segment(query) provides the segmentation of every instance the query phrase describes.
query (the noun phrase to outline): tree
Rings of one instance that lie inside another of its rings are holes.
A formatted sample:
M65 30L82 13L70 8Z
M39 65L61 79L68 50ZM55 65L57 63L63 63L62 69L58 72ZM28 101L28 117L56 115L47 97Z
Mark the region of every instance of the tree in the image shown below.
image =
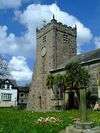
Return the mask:
M87 69L84 67L83 68L79 62L72 62L68 64L68 66L67 64L65 68L66 72L66 82L68 83L66 83L69 88L70 86L70 89L74 90L72 89L76 90L81 88L80 87L86 86L85 87L89 85L89 82L90 76Z
M66 88L69 88L70 91L75 90L78 98L78 102L79 104L80 96L80 92L79 94L80 90L79 92L80 88L86 87L84 88L88 87L89 83L90 76L87 69L86 68L81 66L80 62L69 62L71 63L67 64L65 68L66 72L66 86L67 84ZM74 100L73 96L72 94L72 98L71 96L69 100L71 102L69 103L70 105L73 104L73 98Z
M0 79L12 79L12 76L11 76L9 68L7 63L5 59L0 55Z
M64 98L65 84L66 79L65 81L65 75L57 74L55 75L49 74L47 78L47 84L48 88L52 88L53 91L55 96L55 99L58 100L58 105L57 105L59 109L59 100Z
M47 82L47 86L51 87L52 89L53 87L53 85L57 85L57 87L62 89L63 90L63 94L68 88L69 92L69 103L70 107L73 107L74 103L74 95L73 90L77 92L76 93L78 97L78 101L79 101L80 93L79 94L80 88L87 88L89 84L89 80L90 76L88 72L88 70L81 66L82 65L78 62L69 62L71 63L67 64L65 68L66 74L62 75L61 74L57 74L53 76L52 74L50 75L48 75Z
M54 76L51 74L50 73L47 77L46 85L47 85L49 89L52 88L53 88L54 82Z
M75 92L80 92L80 107L81 121L84 122L85 122L87 118L86 111L86 89L89 85L90 77L88 70L79 63L81 62L72 62L68 64L65 69L66 69L66 75L68 76L66 76L68 80L65 81L68 81L68 85L70 86L70 90L74 89L75 90L77 91Z
M66 78L65 80L65 75L58 74L54 75L53 74L49 74L47 77L47 81L46 84L48 87L49 88L53 88L53 85L57 85L59 88L59 86L63 87L65 84Z

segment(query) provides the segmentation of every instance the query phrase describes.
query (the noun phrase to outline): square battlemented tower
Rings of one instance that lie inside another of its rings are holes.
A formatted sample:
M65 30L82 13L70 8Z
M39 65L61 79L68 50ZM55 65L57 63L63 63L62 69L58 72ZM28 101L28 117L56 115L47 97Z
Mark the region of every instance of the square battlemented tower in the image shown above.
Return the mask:
M48 88L46 85L46 80L48 75L51 70L55 70L65 62L71 58L72 57L76 55L77 46L76 45L76 38L77 32L76 27L72 27L65 25L64 25L56 20L55 19L53 15L53 18L50 23L49 23L41 28L36 30L36 34L37 38L36 37L37 42L36 55L36 61L35 70L33 76L33 77L29 94L29 99L27 107L29 109L35 110L36 111L51 110L54 105L54 103L52 100L52 96L53 94L52 89L48 89Z

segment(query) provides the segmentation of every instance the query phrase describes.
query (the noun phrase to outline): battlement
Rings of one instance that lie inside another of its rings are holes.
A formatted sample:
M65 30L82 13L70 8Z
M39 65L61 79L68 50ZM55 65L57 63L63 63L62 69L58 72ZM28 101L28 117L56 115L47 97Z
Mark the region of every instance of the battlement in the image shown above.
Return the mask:
M36 68L34 74L34 76L32 82L29 100L30 101L30 105L29 103L28 106L36 111L40 110L41 111L46 110L48 111L56 107L55 103L58 101L52 101L51 97L53 96L56 100L56 97L54 96L54 92L47 87L46 82L47 76L50 72L52 70L58 70L62 64L63 64L71 58L76 55L76 47L77 49L76 43L76 39L77 31L76 26L74 27L69 26L65 25L60 22L59 22L54 18L54 14L53 17L53 18L49 23L45 24L41 29L37 28L36 33L37 34L36 37L37 44L36 51Z
M38 35L42 33L42 34L47 32L51 30L52 28L56 28L56 30L61 30L61 31L69 33L73 35L74 36L75 35L76 37L76 34L77 30L76 25L73 27L60 23L62 22L57 22L57 21L54 17L52 20L41 28L40 29L38 28L37 27L36 31Z

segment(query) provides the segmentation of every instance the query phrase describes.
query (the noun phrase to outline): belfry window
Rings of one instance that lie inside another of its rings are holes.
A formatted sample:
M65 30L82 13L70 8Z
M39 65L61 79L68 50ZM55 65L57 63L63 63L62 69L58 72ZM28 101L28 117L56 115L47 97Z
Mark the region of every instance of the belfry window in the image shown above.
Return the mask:
M43 36L43 43L47 42L46 41L46 36Z
M67 34L63 34L63 41L65 44L68 40L68 35Z

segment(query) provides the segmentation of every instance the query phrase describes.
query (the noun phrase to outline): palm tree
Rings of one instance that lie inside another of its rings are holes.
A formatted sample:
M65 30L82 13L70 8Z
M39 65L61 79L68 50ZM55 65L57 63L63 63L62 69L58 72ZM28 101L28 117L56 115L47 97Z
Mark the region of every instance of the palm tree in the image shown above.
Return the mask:
M90 76L87 69L86 70L84 66L83 68L79 62L72 62L68 64L68 66L67 64L65 68L66 72L66 77L67 79L66 80L69 87L70 85L70 89L79 89L81 87L90 85L89 84L89 80Z
M58 90L57 88L58 94L57 93L58 103L59 106L59 100L63 100L63 107L62 107L64 110L65 106L65 97L66 83L66 75L65 74L61 75L63 74L58 74L54 76L54 84L57 86Z
M86 68L81 66L80 62L71 62L66 66L65 70L66 68L66 75L67 79L66 81L68 82L68 86L69 86L71 91L72 89L76 90L76 91L78 95L80 91L80 109L81 121L84 122L87 120L86 109L86 88L89 86L90 76L87 69Z
M65 84L66 78L65 80L65 75L58 74L54 75L53 74L49 74L47 77L47 81L46 84L48 87L49 88L53 88L53 85L57 85L59 88L59 86L63 87Z
M46 85L47 85L49 89L53 88L54 82L54 76L51 74L50 73L47 77Z
M66 72L66 83L67 87L66 88L68 87L71 93L70 93L71 95L73 89L76 93L78 98L78 100L77 98L79 104L80 96L80 90L79 92L80 88L87 87L89 84L89 80L90 76L88 72L88 70L81 66L82 65L78 62L71 62L67 65L66 66L65 68ZM71 104L75 104L73 102L74 99L73 94L72 94L70 100L69 98L70 103L69 103L71 107Z
M64 101L65 84L66 79L65 81L65 75L57 74L53 76L52 74L49 74L47 78L47 84L45 84L49 87L47 88L52 88L53 91L55 95L55 99L58 100L58 105L56 106L59 106L59 100L63 99ZM57 87L57 91L56 89Z
M60 87L60 90L62 90L64 95L63 94L63 99L65 95L65 90L67 90L68 88L69 92L69 106L73 108L74 104L74 96L73 89L76 93L78 98L78 103L80 99L80 88L86 88L89 84L89 80L90 76L88 72L89 71L84 68L84 66L83 68L79 62L70 62L65 68L66 74L62 75L61 74L51 75L53 74L48 75L47 80L47 85L48 87L53 89L53 85L56 85L58 88L58 92ZM65 101L65 99L63 100ZM63 103L65 104L65 102ZM59 99L59 96L58 97Z

